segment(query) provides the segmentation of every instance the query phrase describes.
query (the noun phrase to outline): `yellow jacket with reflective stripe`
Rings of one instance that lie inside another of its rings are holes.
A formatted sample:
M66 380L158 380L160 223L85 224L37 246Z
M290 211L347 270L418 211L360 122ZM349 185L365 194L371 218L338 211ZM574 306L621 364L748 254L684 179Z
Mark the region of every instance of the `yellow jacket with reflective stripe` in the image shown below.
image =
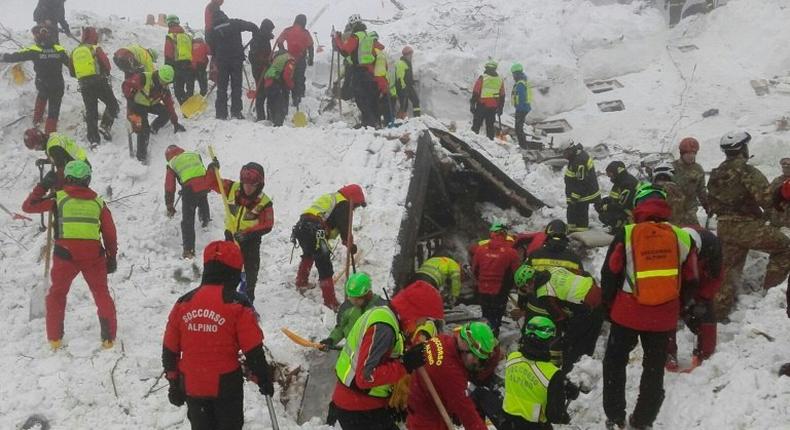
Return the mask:
M55 147L60 147L74 160L88 161L86 151L77 144L75 140L64 134L58 132L54 132L49 135L49 137L46 148L46 152L48 156L51 156L51 150Z
M153 72L144 72L145 82L142 90L136 92L134 98L134 102L140 105L145 106L151 106L155 103L149 96L153 87Z
M99 67L95 57L95 53L96 45L82 44L72 51L71 58L76 78L79 79L92 76L99 74Z
M400 331L397 318L393 311L387 306L379 306L371 309L364 313L356 322L346 338L346 342L338 357L335 368L338 380L347 387L353 387L362 340L368 328L375 324L387 324L395 333L396 340L391 350L390 358L399 358L404 352L404 339ZM389 396L392 390L392 385L382 385L370 389L367 394L374 397L384 398Z
M536 290L537 297L550 296L555 297L561 300L577 304L582 304L585 298L594 285L594 279L588 276L577 275L562 267L551 267L546 270L551 274L550 280L545 284Z
M347 200L341 193L336 192L334 193L324 194L316 199L309 208L304 211L302 215L310 215L320 219L325 225L335 208L339 203ZM337 237L339 233L338 228L333 228L325 233L328 239L333 239Z
M56 239L71 239L100 240L101 222L100 224L101 213L104 206L103 200L98 196L94 199L81 199L69 196L65 191L60 190L56 192L57 219L58 225Z
M427 275L435 281L435 285L440 292L449 287L450 293L453 297L459 297L461 288L461 274L460 265L452 259L445 257L432 257L425 261L415 273Z
M271 199L262 191L258 204L251 210L244 206L236 204L236 197L241 187L241 182L234 182L229 191L227 197L229 208L229 212L226 216L225 223L225 229L232 233L241 232L258 224L259 218L259 214L271 203Z
M206 173L206 169L203 164L201 156L197 153L193 152L184 152L174 157L168 162L168 166L171 168L181 184L185 184L190 180L199 177L203 177Z
M173 41L174 47L174 61L192 61L192 37L188 34L182 32L180 33L168 33L167 37Z
M138 44L133 44L126 48L127 50L131 51L138 63L143 66L143 72L148 73L153 73L154 69L154 61L152 56L149 50L145 48Z
M505 391L503 409L508 414L520 417L527 421L537 423L546 423L546 407L548 400L548 388L552 378L560 369L550 362L533 361L525 358L522 353L517 351L508 355L505 372Z
M491 76L485 73L482 77L483 80L482 83L480 99L498 99L500 96L500 91L502 87L503 83L503 79L499 76Z

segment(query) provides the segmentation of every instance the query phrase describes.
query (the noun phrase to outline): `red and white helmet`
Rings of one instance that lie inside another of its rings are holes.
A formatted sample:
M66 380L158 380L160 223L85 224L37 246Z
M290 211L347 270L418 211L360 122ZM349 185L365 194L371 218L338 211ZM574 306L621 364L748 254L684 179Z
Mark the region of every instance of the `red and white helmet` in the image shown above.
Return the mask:
M27 148L31 150L44 150L47 137L47 135L39 129L34 127L26 130L24 134L24 143Z

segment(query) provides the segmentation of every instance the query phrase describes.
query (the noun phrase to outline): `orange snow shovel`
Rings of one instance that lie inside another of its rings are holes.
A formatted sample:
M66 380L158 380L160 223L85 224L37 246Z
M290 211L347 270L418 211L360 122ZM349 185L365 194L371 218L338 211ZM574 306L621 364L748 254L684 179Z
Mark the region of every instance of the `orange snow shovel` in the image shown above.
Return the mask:
M208 105L207 98L216 87L214 83L209 89L205 96L198 94L196 94L187 99L181 106L181 111L186 118L193 118L202 113L207 109Z
M11 67L10 72L12 80L15 85L19 86L23 85L29 80L21 63L16 63Z
M281 328L281 331L290 339L295 343L301 346L305 347L314 348L322 351L326 351L328 349L340 350L342 347L334 346L329 346L319 343L311 341L295 333L287 328Z

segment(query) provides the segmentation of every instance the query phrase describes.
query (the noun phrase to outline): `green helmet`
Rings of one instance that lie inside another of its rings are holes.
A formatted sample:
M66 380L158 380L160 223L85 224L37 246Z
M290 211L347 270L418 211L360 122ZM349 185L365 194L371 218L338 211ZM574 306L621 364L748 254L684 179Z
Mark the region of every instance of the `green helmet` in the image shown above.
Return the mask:
M363 272L359 272L351 275L346 282L345 289L346 295L350 298L356 298L364 296L371 291L371 279L369 275Z
M163 65L158 71L159 78L160 82L166 85L172 83L174 79L175 72L173 67L169 65Z
M493 60L490 60L485 63L485 69L497 69L498 65L498 63L497 62Z
M498 343L496 337L488 324L483 322L470 322L461 327L460 332L460 337L466 344L469 348L470 352L479 359L484 360L488 358L494 350Z
M171 14L167 16L165 21L167 25L176 24L180 24L180 21L178 16L173 14Z
M534 316L526 324L524 333L527 337L536 338L540 340L545 341L552 339L556 333L556 326L552 320L543 316Z
M505 223L501 222L496 222L492 223L489 229L490 232L495 233L493 232L498 232L507 231L508 229L507 225Z
M662 189L653 185L653 184L646 182L642 182L637 186L633 201L635 206L643 200L651 196L658 197L665 200L668 194Z
M527 264L524 264L515 271L514 278L515 283L518 288L524 287L530 280L534 278L536 271L533 267Z
M514 63L511 67L511 73L523 72L524 70L524 68L522 64L518 63Z
M67 163L64 170L64 175L66 178L70 178L78 180L82 180L90 177L92 173L90 165L84 161L80 160L75 160Z

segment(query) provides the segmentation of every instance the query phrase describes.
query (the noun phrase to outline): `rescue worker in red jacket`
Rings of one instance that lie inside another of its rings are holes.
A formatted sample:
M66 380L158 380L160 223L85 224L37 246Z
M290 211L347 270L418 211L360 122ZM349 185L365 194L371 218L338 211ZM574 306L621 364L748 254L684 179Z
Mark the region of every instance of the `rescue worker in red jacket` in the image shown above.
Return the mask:
M187 131L179 122L170 91L168 87L173 81L175 72L172 66L164 65L159 70L152 73L145 72L132 74L122 85L123 92L127 100L127 119L131 122L132 131L137 133L137 147L136 156L139 161L147 164L148 158L148 144L151 133L156 134L165 124L169 120L173 125L175 133ZM148 118L149 113L158 116L149 124Z
M57 43L57 35L51 26L36 25L32 30L35 44L14 53L7 53L0 55L0 62L13 62L32 61L34 65L35 77L35 83L37 94L34 106L33 119L34 126L39 128L43 120L44 109L48 108L45 130L47 134L56 130L65 86L62 69L69 67L69 56L65 49Z
M164 153L167 163L165 179L165 201L168 218L172 218L175 214L174 200L176 188L176 181L181 187L182 217L181 226L183 251L182 258L192 259L195 255L195 212L197 208L202 227L206 227L210 221L210 212L207 197L209 186L206 176L206 171L200 154L193 152L185 152L183 148L176 145L169 145Z
M503 111L505 99L505 94L504 79L497 74L498 63L490 59L485 65L484 73L476 81L473 88L473 93L470 103L470 110L473 115L472 131L478 134L484 122L486 126L486 134L489 139L493 141L495 135L494 122L497 115L501 115Z
M442 299L434 287L424 282L419 281L404 289L394 296L389 306L374 307L363 314L357 321L346 339L346 343L339 355L335 368L338 379L332 397L332 408L343 430L390 430L396 428L393 416L388 407L388 402L393 386L405 376L426 363L426 345L420 342L407 350L406 343L419 326L430 319L439 320L444 318Z
M640 391L633 413L629 418L629 428L641 429L651 427L658 414L664 397L663 382L669 336L675 331L680 312L694 297L698 285L697 264L697 251L693 241L685 231L666 222L671 215L671 209L665 200L665 192L647 184L638 190L635 197L634 224L630 224L618 230L609 248L601 271L602 301L608 312L611 325L603 366L604 391L603 402L609 428L624 428L626 411L625 383L630 351L640 342L644 351Z
M264 75L264 81L263 85L265 94L268 113L269 118L276 127L282 126L289 110L288 103L289 97L289 93L294 87L294 80L295 62L290 53L281 50L274 58Z
M192 40L192 58L191 62L194 80L187 83L187 93L194 94L195 86L195 81L197 81L199 86L199 94L205 97L208 90L208 74L207 70L209 62L210 48L203 38L197 37Z
M165 39L164 48L164 62L174 68L175 73L173 86L176 99L182 105L187 99L193 95L194 89L194 71L192 66L193 46L193 39L191 35L187 34L181 26L179 17L175 15L168 15L166 21L168 28L168 32ZM191 88L190 92L190 83L192 83Z
M715 234L698 226L682 228L692 237L698 250L698 260L699 288L691 304L683 310L681 315L689 329L697 335L697 345L693 353L691 368L695 368L714 353L717 341L717 326L713 301L723 281L723 271L721 243ZM674 334L670 336L666 369L672 371L678 371L676 334Z
M66 183L62 190L55 191L54 197L46 196L53 187L57 177L52 171L37 185L24 202L22 208L27 213L53 212L55 241L51 274L51 286L46 297L46 332L52 350L61 349L64 332L64 319L68 292L75 277L81 272L90 289L97 307L103 348L112 348L116 335L116 309L107 284L107 273L114 273L117 267L117 247L116 230L112 216L104 201L90 187L91 167L80 159L68 163L65 168Z
M259 163L249 162L241 168L238 182L223 178L225 197L229 206L225 219L225 236L227 240L233 240L240 246L244 261L244 287L242 291L249 299L254 305L255 292L260 264L260 248L262 236L271 232L274 222L274 215L272 199L263 191L265 183L265 170ZM205 179L210 189L219 194L220 190L215 169L219 169L219 163L216 158L208 165Z
M489 358L497 345L497 340L491 328L485 322L471 322L463 325L457 332L450 334L441 334L426 341L425 346L426 360L425 369L450 417L455 419L467 430L486 430L487 426L477 410L473 401L467 394L466 390L471 378L471 373L480 369ZM420 377L412 377L410 385L406 426L410 430L443 430L447 427Z
M98 44L98 35L95 27L84 27L82 33L82 43L72 51L71 60L71 69L78 81L86 112L85 116L87 128L87 137L92 147L101 143L100 133L108 141L112 141L111 128L119 112L120 108L109 81L111 68L110 62L107 56ZM101 119L101 127L98 126L98 101L103 101L105 109Z
M156 53L152 49L146 48L138 44L131 44L116 51L113 56L113 61L120 70L124 72L124 79L128 79L136 73L154 73L155 57Z
M263 395L272 396L274 392L272 376L263 348L263 334L257 323L255 313L249 301L234 290L240 280L243 259L238 246L230 241L217 241L209 244L203 252L204 267L201 285L178 299L169 315L163 339L162 362L169 385L168 398L171 404L181 407L186 402L188 409L187 415L193 429L216 429L241 430L244 422L243 409L243 374L238 355L240 350L244 355L245 367Z
M298 243L302 250L302 254L295 282L297 289L306 289L308 285L308 278L314 262L318 271L324 305L334 310L340 307L334 292L333 269L328 241L340 237L343 244L348 247L352 254L356 253L356 247L349 229L349 219L352 215L354 209L366 206L366 199L362 187L354 183L341 188L336 192L322 195L315 200L310 207L302 213L299 220L293 229L291 239L295 246Z
M313 66L314 52L314 47L312 38L308 30L306 30L306 16L303 14L298 14L295 18L294 22L292 26L284 29L275 42L275 46L280 50L286 50L293 57L295 62L294 85L292 89L293 105L298 107L305 93L305 76L306 66Z
M490 227L490 240L476 249L472 259L471 267L477 281L477 288L476 292L481 306L482 315L489 323L494 333L498 335L501 321L506 309L509 294L513 286L513 275L522 262L517 252L513 247L513 242L508 240L508 229L504 224L496 222Z
M333 34L333 43L343 56L350 59L351 67L351 79L355 101L361 113L361 126L366 127L379 127L379 115L377 107L378 101L378 88L374 80L375 50L384 50L385 48L360 20L350 21L352 34L344 41L339 31Z

